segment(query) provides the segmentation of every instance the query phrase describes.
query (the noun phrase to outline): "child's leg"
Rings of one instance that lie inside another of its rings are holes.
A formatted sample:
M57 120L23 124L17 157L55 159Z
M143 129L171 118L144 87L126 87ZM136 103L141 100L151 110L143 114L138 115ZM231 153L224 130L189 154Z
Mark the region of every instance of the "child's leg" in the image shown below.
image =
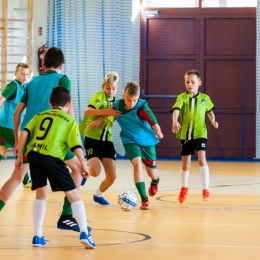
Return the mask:
M87 234L88 234L87 225L87 220L86 216L84 203L81 201L77 190L76 189L66 192L64 192L69 201L70 201L74 215L77 221L80 228L80 232L84 232Z
M182 187L188 187L189 172L190 168L191 160L191 155L185 155L187 156L182 156L182 166L181 171L182 183Z
M131 161L133 165L134 175L134 181L137 189L139 193L142 200L142 201L147 199L147 197L145 185L143 174L143 170L142 161L140 157L136 157Z
M2 187L0 193L0 212L7 201L10 199L10 198L17 187L22 181L26 172L28 171L29 165L30 164L22 164L20 168L21 169L15 168L11 176L5 183Z
M47 195L48 189L47 191L47 186L46 186L36 189L36 198L33 203L33 215L34 231L35 235L41 238L42 236L43 238L42 224L43 226L44 217L46 209L46 201Z
M148 192L151 197L155 196L158 191L159 175L159 170L158 172L157 168L153 168L146 165L145 164L146 171L148 175L152 180L150 186L148 190Z
M8 148L4 145L0 145L0 160L1 162L2 158L4 158ZM0 138L0 143L1 141L1 136Z
M200 172L202 180L203 185L203 189L209 190L209 170L206 159L206 152L204 150L200 150L199 152L198 150L198 160L200 167Z
M108 158L102 158L102 162L105 172L106 177L102 182L100 185L99 189L102 193L106 191L114 182L116 178L116 164L114 159Z

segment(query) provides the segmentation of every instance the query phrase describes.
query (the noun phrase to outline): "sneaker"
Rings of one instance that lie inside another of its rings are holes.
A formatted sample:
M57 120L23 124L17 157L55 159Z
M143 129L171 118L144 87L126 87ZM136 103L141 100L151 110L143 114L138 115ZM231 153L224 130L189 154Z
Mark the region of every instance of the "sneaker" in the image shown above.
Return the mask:
M205 189L202 190L203 200L205 201L209 201L210 199L210 195L209 190Z
M58 229L69 230L77 232L80 232L80 229L76 220L72 215L61 215L57 223L57 227ZM88 232L91 232L92 228L88 226Z
M81 186L84 186L87 180L87 178L83 178L81 184Z
M186 200L186 196L188 193L188 187L184 188L186 187L182 187L179 195L179 199L178 197L180 203L184 203Z
M151 197L155 196L156 192L157 194L158 188L158 183L156 184L152 182L151 182L148 192L150 197L151 195Z
M23 182L23 187L26 189L31 189L32 185L32 183L31 178L25 185Z
M46 246L45 245L47 244L45 243L49 241L47 240L46 239L45 241L44 236L40 237L38 236L34 236L32 240L32 245L36 247Z
M85 232L81 232L80 235L80 243L86 248L91 249L96 248L96 245L93 240L90 234L87 235Z
M149 210L149 202L147 198L145 201L144 199L141 203L140 209L143 210Z
M109 202L104 199L103 197L98 197L95 195L93 195L93 200L103 206L110 206Z

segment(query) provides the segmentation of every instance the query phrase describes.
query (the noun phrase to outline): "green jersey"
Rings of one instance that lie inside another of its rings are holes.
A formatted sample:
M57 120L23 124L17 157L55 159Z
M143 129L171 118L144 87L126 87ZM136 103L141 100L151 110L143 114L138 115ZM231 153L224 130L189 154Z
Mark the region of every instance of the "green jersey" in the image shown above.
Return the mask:
M80 132L83 135L89 138L91 138L96 140L107 141L111 141L111 143L113 139L112 136L112 127L115 120L113 116L110 116L103 120L101 124L97 127L93 129L89 130L88 128L89 124L98 119L101 116L84 116L83 120L82 121L79 126ZM106 95L104 91L100 91L95 94L91 99L88 105L88 106L93 108L96 109L106 109L113 105L115 98L113 100L109 100Z
M25 129L31 136L31 140L27 146L27 150L26 154L32 150L40 153L44 155L48 155L63 160L66 154L68 146L72 151L77 148L82 147L81 144L80 134L76 120L68 114L61 110L56 108L56 109L47 110L40 113L34 116L30 122L26 125Z
M186 92L179 94L177 99L171 110L172 111L176 110L176 109L180 110L180 123L181 127L176 136L177 138L185 140L190 140L200 138L207 138L207 130L205 121L205 117L206 113L211 111L214 106L209 96L203 93L198 92L197 96L191 96Z

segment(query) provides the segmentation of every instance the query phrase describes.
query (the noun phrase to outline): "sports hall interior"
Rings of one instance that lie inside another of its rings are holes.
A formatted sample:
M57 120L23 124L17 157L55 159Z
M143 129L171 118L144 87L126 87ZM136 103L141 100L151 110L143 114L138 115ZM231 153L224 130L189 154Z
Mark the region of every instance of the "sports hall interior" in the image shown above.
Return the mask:
M102 80L107 71L117 71L120 78L118 96L120 98L125 82L136 81L140 83L141 91L140 98L148 101L160 124L164 137L157 146L157 164L160 175L159 192L150 200L150 209L145 211L139 209L140 199L134 183L132 166L125 153L119 136L120 128L116 123L113 130L114 142L117 153L117 179L104 195L110 203L110 207L102 207L93 201L93 194L104 177L103 171L98 178L89 177L85 185L80 188L80 195L85 204L88 224L92 229L91 234L97 245L96 249L85 250L79 242L79 233L61 230L56 227L63 202L63 192L49 192L43 229L45 237L50 240L45 248L33 248L31 242L33 234L32 208L35 192L19 186L0 214L0 259L74 259L79 258L100 260L113 259L186 259L190 260L221 259L259 259L260 207L260 124L259 118L260 90L259 71L260 0L237 1L227 0L123 0L77 0L73 1L37 0L1 0L1 70L0 93L13 78L13 72L16 64L23 61L29 64L32 77L39 74L39 50L45 43L47 47L56 46L63 50L66 61L63 71L72 81L72 98L76 120L80 122L90 97L101 88ZM189 182L189 191L186 203L179 203L178 196L181 186L181 169L180 142L171 131L172 120L170 111L178 94L185 91L183 75L188 69L196 69L202 74L202 85L199 89L211 96L219 129L215 130L206 117L208 132L207 158L210 174L211 201L203 201L200 171L196 154L192 159ZM0 164L0 188L14 170L15 157L11 148ZM123 211L117 203L117 197L123 191L134 192L138 200L137 206L130 211ZM143 169L147 189L151 181Z

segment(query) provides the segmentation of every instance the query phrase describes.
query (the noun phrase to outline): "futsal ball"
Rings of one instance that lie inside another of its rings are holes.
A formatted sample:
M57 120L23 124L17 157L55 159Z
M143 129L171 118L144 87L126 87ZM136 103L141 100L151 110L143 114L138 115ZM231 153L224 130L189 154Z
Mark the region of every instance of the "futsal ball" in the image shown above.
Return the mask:
M133 193L129 191L124 191L118 195L117 201L121 208L126 211L129 211L136 207L137 203L137 199L134 193Z

